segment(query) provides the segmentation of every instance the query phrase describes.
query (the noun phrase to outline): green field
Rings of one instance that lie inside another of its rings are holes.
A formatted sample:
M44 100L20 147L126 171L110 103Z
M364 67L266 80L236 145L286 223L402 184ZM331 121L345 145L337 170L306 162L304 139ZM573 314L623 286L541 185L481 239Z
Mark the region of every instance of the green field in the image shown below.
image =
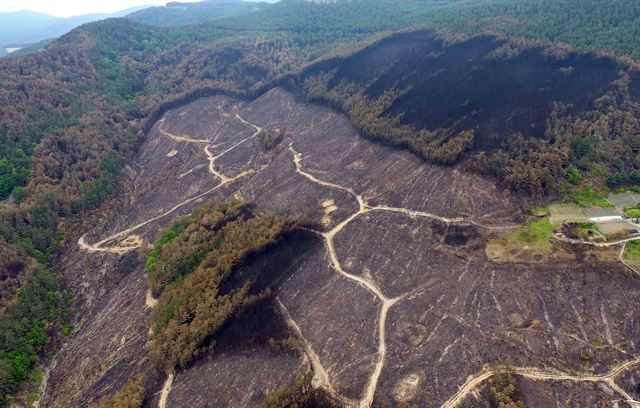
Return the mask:
M518 228L518 230L508 236L508 240L513 243L516 243L524 245L533 245L543 247L549 246L551 236L553 233L553 227L549 219L545 217L541 220L529 223Z
M590 207L611 208L615 206L606 199L607 192L594 189L589 187L572 188L565 196L565 201L574 203L579 206L584 207Z
M624 257L626 261L633 265L640 266L640 241L631 241L626 244L625 248Z

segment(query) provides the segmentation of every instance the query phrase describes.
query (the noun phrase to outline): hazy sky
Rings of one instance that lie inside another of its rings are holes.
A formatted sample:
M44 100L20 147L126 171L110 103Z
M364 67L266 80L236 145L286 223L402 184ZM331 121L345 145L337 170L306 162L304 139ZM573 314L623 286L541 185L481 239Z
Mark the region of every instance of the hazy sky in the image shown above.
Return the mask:
M69 17L74 15L78 15L92 13L110 13L136 6L143 5L163 5L172 0L0 0L0 12L24 10L29 10L41 12L60 17ZM189 0L193 2L198 0Z

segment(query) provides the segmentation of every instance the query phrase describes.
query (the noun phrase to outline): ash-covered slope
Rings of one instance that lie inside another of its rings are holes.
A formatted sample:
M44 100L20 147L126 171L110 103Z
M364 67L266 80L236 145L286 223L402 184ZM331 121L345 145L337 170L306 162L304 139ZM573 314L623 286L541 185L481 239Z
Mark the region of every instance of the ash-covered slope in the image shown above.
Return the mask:
M495 149L509 136L516 133L538 138L544 136L546 123L556 104L567 105L568 113L581 114L593 109L595 100L614 88L612 82L619 77L621 66L614 59L579 53L525 41L509 39L486 35L469 39L441 36L431 32L418 31L390 36L348 57L337 58L312 66L302 74L300 80L305 81L315 76L328 76L328 90L346 83L355 84L368 98L375 99L391 89L403 92L383 113L392 116L401 115L402 123L431 130L450 128L457 132L470 129L476 129L475 148L485 150Z
M496 177L506 188L532 196L558 196L569 166L575 166L592 186L610 185L609 176L637 171L634 148L640 128L639 78L637 63L601 54L575 52L564 46L485 35L470 37L426 31L413 31L390 35L351 54L318 62L283 81L288 87L312 100L330 104L346 112L359 130L369 138L410 149L429 161L439 163L465 163L465 167ZM585 146L597 153L588 155L576 146Z
M268 391L292 382L299 374L313 369L313 385L323 389L347 406L394 406L403 401L428 407L489 406L487 386L495 365L509 361L513 366L527 407L583 407L586 400L591 406L640 397L633 385L640 374L637 309L640 293L637 276L608 252L561 256L549 263L497 264L487 260L483 250L488 236L512 225L517 204L491 181L451 168L427 164L410 153L374 144L360 137L344 116L322 106L303 104L281 89L274 89L249 103L222 96L204 98L169 112L152 128L136 162L129 167L136 186L130 205L113 218L103 222L66 251L59 266L66 286L74 292L74 321L83 323L61 352L49 374L43 405L50 407L82 406L119 390L128 378L146 373L149 407L256 406ZM146 280L135 250L153 240L158 230L208 198L235 196L252 199L258 208L286 215L303 215L315 224L241 267L239 275L272 270L274 298L246 314L222 332L215 347L190 366L170 376L156 371L147 358L148 314L154 303L146 291ZM303 346L298 353L273 347L268 340L294 336ZM258 143L260 130L282 132L282 141L274 147ZM589 354L590 367L585 373L583 354Z

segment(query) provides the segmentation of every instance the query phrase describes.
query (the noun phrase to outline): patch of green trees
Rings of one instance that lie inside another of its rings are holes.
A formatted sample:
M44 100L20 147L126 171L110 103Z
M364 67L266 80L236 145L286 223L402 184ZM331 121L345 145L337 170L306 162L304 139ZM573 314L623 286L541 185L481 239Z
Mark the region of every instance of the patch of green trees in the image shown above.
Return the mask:
M60 312L62 306L60 289L55 274L50 270L40 267L33 272L27 283L18 290L15 304L9 306L0 316L0 405L4 405L10 400L10 396L15 387L27 378L30 371L38 359L38 354L44 345L52 328L51 322Z
M150 348L150 358L160 370L169 371L177 367L185 367L227 323L253 303L267 296L268 292L252 293L252 281L246 281L227 287L235 270L249 255L258 253L279 241L280 237L296 225L293 220L280 218L273 214L254 211L241 201L232 201L227 204L214 201L204 206L164 231L147 258L146 266L151 290L159 299L151 314L152 336Z
M146 396L145 381L145 375L140 375L134 379L130 378L120 391L110 397L107 396L102 398L97 402L89 406L89 408L142 408Z

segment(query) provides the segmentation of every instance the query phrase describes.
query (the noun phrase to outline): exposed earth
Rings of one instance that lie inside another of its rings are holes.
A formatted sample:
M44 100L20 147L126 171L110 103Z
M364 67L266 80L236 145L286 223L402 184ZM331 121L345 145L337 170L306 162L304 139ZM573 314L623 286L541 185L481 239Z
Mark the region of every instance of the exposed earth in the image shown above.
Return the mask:
M72 318L78 328L52 366L41 406L60 407L82 406L119 390L130 377L144 372L152 395L147 406L174 407L255 406L269 390L288 384L311 367L314 386L323 388L346 406L396 406L401 402L441 408L490 406L488 386L498 366L510 364L526 407L633 407L640 398L640 344L634 343L640 332L640 276L617 259L620 248L589 248L545 262L497 263L488 260L484 251L488 238L516 226L521 202L490 180L452 168L428 164L411 153L375 144L359 136L345 116L327 108L298 101L278 87L248 103L225 96L207 97L170 111L152 128L136 162L127 167L134 186L129 205L84 235L60 257L58 268L75 301ZM148 359L145 347L149 333L147 317L155 301L146 290L146 280L138 249L154 241L159 230L208 199L234 196L251 200L260 208L281 214L304 216L315 227L302 230L242 267L238 273L251 273L252 268L273 271L274 301L251 310L223 331L216 347L185 370L169 374L157 372ZM271 346L268 340L294 335L304 344L303 354ZM270 150L258 143L260 131L282 131L282 141Z

